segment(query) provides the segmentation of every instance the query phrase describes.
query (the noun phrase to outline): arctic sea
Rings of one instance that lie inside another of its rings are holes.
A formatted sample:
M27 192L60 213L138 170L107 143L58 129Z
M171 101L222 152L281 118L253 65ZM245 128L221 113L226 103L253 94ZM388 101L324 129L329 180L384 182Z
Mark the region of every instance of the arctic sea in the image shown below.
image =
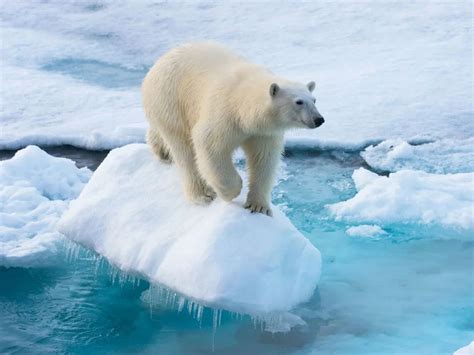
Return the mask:
M319 286L311 300L293 310L307 323L286 333L271 333L247 316L222 312L220 324L214 324L214 310L206 308L201 319L197 319L186 307L180 311L169 299L153 296L153 288L148 282L128 276L95 255L66 241L62 242L51 266L37 268L0 268L0 316L3 325L0 332L0 352L59 353L107 353L120 352L179 354L210 353L292 354L325 353L352 354L447 354L468 343L473 336L472 265L473 242L468 232L404 223L389 224L382 235L366 234L351 236L345 231L354 224L334 221L324 206L349 199L356 191L351 176L355 168L368 167L357 152L293 149L286 152L282 177L274 191L273 200L287 215L295 225L323 254L323 273ZM51 154L71 157L81 166L96 167L107 152L82 151L69 147L47 149Z
M450 354L474 341L474 216L474 132L471 1L417 1L225 2L200 1L174 2L85 0L81 1L12 1L2 3L0 30L1 41L0 170L0 353L291 354ZM141 107L139 85L147 70L159 56L180 43L213 39L281 75L305 82L316 80L317 106L327 121L320 129L290 131L272 201L322 254L322 277L311 299L290 312L302 320L286 332L270 332L257 318L204 307L202 316L191 303L181 307L172 293L162 293L157 285L118 270L103 258L67 240L56 229L56 223L78 195L111 149L145 141L146 122Z

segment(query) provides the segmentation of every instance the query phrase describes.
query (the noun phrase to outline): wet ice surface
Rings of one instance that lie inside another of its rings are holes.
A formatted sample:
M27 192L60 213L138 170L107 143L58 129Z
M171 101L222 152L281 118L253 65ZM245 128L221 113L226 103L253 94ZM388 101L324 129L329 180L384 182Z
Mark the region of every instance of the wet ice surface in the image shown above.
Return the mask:
M310 301L294 311L308 323L285 334L272 334L263 331L247 317L240 318L225 311L221 316L221 326L213 330L213 311L205 308L201 321L197 321L185 308L180 312L159 298L147 302L146 293L150 286L147 282L131 279L80 249L68 257L63 253L57 257L63 262L55 268L39 269L0 269L0 284L5 285L0 292L0 352L19 351L28 352L89 352L202 353L225 353L292 354L325 353L375 354L416 353L443 354L452 352L470 342L474 333L472 298L472 264L473 242L459 237L462 231L401 224L394 224L384 228L387 233L376 239L346 235L346 230L353 225L334 221L324 206L351 198L356 191L351 178L352 172L365 164L357 153L293 151L287 153L284 178L274 190L274 203L280 205L297 228L319 248L323 257L323 271L320 286Z

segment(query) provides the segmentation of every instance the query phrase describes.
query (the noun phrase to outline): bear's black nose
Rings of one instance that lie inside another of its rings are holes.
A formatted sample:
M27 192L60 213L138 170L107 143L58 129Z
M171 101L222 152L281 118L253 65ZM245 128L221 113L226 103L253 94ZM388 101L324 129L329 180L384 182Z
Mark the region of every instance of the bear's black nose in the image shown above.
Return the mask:
M325 121L323 117L322 116L318 116L314 118L314 123L316 127L318 127L322 125Z

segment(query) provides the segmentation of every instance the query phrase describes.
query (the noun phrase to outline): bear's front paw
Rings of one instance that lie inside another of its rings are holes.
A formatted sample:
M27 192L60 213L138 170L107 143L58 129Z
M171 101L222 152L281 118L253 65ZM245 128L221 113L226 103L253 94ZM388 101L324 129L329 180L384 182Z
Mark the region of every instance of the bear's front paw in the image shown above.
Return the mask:
M253 213L260 213L265 214L268 216L272 216L273 214L271 209L268 205L268 204L260 202L247 200L246 204L245 202L244 208L250 210L252 214Z
M219 193L220 197L226 201L230 201L239 196L242 189L242 181L241 176L237 175L234 180L223 188L220 189Z
M164 163L168 164L172 164L173 161L172 160L171 154L169 150L163 147L161 147L158 152L159 159Z
M215 191L210 187L206 185L205 185L203 189L203 195L210 199L209 202L210 202L215 199L217 195Z

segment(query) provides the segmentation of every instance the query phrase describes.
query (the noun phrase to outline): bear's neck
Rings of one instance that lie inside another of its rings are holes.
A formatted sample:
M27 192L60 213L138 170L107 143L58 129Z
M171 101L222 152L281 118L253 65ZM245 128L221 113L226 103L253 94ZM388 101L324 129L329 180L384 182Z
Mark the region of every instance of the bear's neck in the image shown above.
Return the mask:
M287 81L285 79L278 77L267 71L261 71L252 73L253 75L249 76L242 80L236 88L235 95L241 101L236 105L237 113L242 130L246 133L250 134L266 132L271 135L283 133L281 129L276 124L275 120L272 119L277 113L272 104L272 99L269 92L271 83L282 83Z

